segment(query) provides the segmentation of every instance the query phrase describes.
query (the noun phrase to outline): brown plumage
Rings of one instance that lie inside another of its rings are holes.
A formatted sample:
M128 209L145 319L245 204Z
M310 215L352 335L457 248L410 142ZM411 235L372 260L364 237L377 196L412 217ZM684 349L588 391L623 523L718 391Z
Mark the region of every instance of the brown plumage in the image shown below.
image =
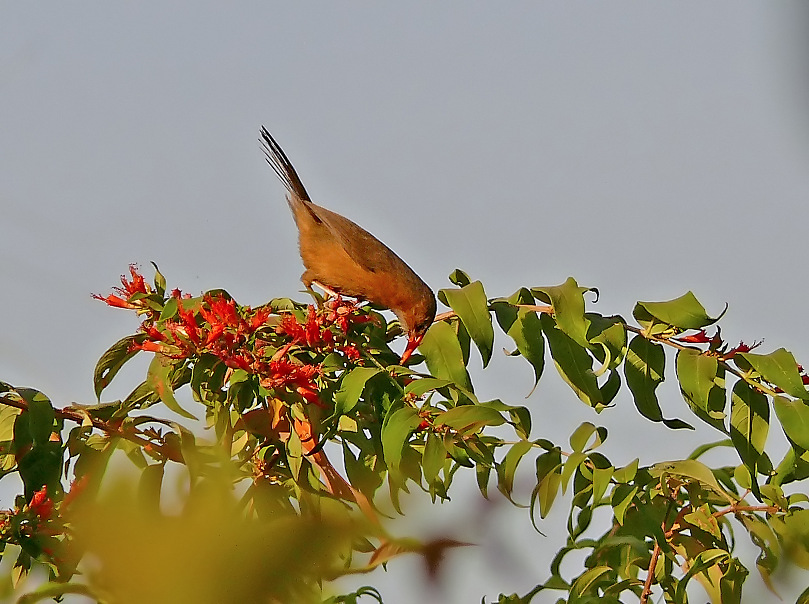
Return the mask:
M263 147L268 162L288 190L287 200L299 231L299 247L305 270L301 278L305 286L309 287L312 283L327 287L341 294L369 301L388 308L394 312L408 335L408 344L401 360L403 364L416 348L435 318L436 304L434 293L403 260L378 239L350 220L312 202L289 159L267 129L262 127L261 132Z

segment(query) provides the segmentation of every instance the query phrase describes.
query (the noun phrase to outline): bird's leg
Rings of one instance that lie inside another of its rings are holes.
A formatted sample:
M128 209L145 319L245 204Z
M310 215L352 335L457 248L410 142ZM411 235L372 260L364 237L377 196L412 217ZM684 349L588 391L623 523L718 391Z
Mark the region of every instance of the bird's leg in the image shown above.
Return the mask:
M326 293L328 297L336 298L339 297L339 294L330 288L315 280L310 283L316 286L322 290ZM311 289L310 285L307 289Z

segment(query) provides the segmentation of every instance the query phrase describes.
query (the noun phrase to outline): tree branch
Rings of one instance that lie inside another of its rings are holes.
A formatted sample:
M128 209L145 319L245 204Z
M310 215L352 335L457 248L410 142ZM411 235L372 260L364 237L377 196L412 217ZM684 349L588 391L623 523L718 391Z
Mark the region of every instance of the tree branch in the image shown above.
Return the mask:
M139 435L133 431L125 431L112 423L92 417L89 413L68 409L54 408L55 416L79 424L83 424L89 419L93 427L104 432L110 436L122 438L139 445L149 452L155 452L167 459L180 463L185 463L180 451L161 443L151 441ZM8 406L27 411L29 405L23 400L18 400L5 396L0 396L0 403Z

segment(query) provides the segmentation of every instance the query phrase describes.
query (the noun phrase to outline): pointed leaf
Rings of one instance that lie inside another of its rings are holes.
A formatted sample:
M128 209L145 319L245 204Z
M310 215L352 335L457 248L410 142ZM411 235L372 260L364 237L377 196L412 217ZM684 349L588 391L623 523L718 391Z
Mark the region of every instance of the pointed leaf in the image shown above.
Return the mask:
M661 302L638 302L633 311L633 315L640 324L645 328L655 323L661 323L685 330L692 329L700 329L714 323L719 319L709 317L704 308L691 291L680 297L669 301Z
M662 414L656 394L656 389L665 378L665 354L662 346L640 335L636 335L629 344L624 365L624 371L628 387L632 393L635 405L639 412L646 418L656 422L661 422L669 428L673 429L694 428L680 419L665 419Z
M554 320L544 314L540 319L545 335L548 341L552 357L559 373L582 401L598 410L605 406L604 399L592 370L592 358L585 349L556 327Z
M522 459L534 446L528 441L518 441L511 447L497 467L498 488L509 500L513 502L511 495L513 488L514 477L519 463Z
M805 450L809 450L809 406L806 402L799 400L790 400L785 397L779 396L773 397L773 406L782 428L787 437L796 445Z
M583 347L588 347L587 333L589 322L585 317L585 304L583 294L589 291L597 291L592 288L580 287L571 276L562 285L542 288L532 288L531 292L536 296L552 305L555 318L560 330L570 337L574 342Z
M463 360L463 354L457 336L450 325L445 322L437 322L430 327L421 343L419 350L424 355L430 374L437 378L449 380L472 392L471 382Z
M403 448L405 443L414 430L418 427L422 420L414 408L407 406L398 409L388 415L382 428L381 437L385 462L390 470L396 472L401 464Z
M443 439L435 433L428 433L427 438L422 457L422 469L425 479L428 484L433 484L437 479L440 471L444 466L447 455L447 451L443 443Z
M440 289L438 296L440 300L453 309L480 351L484 367L488 365L492 354L494 335L487 299L483 285L480 281L475 281L457 289Z
M356 367L348 372L342 379L340 385L340 389L336 392L334 397L335 405L335 415L341 415L346 414L353 410L360 398L368 380L381 372L381 369L373 367Z
M155 354L147 373L147 383L157 394L165 405L172 411L188 419L197 420L195 416L181 407L175 398L171 383L170 377L173 369L173 361L170 359L160 354Z
M505 423L505 420L499 412L492 407L481 405L462 405L438 414L434 419L435 425L445 425L462 433L475 431L486 425L496 426Z
M757 463L764 451L769 429L769 405L767 397L763 394L751 388L746 382L739 380L734 386L731 397L731 408L730 433L731 439L742 461L751 470L751 479L755 481Z
M716 358L702 354L698 350L688 349L683 349L678 352L676 359L676 369L682 395L696 415L711 425L722 431L726 432L723 421L724 417L725 396L724 389L716 383L723 380L723 369L719 366Z
M519 353L530 363L534 371L535 379L534 386L538 383L544 368L545 345L540 322L536 312L530 309L513 307L512 303L522 303L514 298L521 293L517 292L508 302L497 302L492 305L499 325L513 340ZM526 290L525 294L530 295Z
M783 348L780 348L769 354L741 353L737 354L748 362L765 380L779 387L786 393L803 400L809 400L809 392L803 384L798 369L798 365L791 353Z
M107 350L100 358L95 368L94 375L94 387L96 396L100 401L100 396L102 392L108 385L123 365L137 353L137 350L131 350L132 345L144 339L144 334L137 334L124 337Z

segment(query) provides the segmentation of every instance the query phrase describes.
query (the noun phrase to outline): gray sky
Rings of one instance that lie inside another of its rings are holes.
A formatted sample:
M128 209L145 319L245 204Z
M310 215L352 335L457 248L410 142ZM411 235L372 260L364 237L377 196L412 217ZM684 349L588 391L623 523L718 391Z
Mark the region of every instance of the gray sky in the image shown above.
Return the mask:
M483 280L490 296L511 294L517 287L558 284L569 276L602 292L594 311L630 317L633 301L671 299L691 289L714 315L730 304L723 335L732 343L765 338L764 351L784 346L809 364L808 326L802 319L809 288L804 277L809 151L809 11L802 4L737 2L602 3L482 2L334 3L244 2L232 6L214 2L0 3L0 380L43 389L57 405L92 401L93 364L108 345L137 327L134 318L91 300L90 292L107 293L130 263L157 262L172 286L194 293L221 286L247 305L298 293L301 269L293 223L279 185L258 148L258 127L266 124L290 156L315 201L350 217L389 244L435 289L449 285L446 277L456 266ZM443 602L467 602L527 588L546 578L544 561L562 542L526 534L526 513L499 510L485 524L476 520L477 503L456 503L429 517L452 518L462 540L467 520L491 546L453 557ZM607 452L623 464L638 447L654 459L683 456L710 431L686 436L643 421L633 412L595 415L553 383L527 401L536 417L534 433L564 444L573 426L586 420L609 425L614 439L632 439L623 458L619 441ZM483 393L519 403L531 387L529 368L502 359L478 379ZM387 603L430 601L409 578L419 561L394 561L387 576L365 578L381 584ZM669 385L666 413L683 417L686 412L673 383ZM109 394L118 397L132 388L134 378Z

